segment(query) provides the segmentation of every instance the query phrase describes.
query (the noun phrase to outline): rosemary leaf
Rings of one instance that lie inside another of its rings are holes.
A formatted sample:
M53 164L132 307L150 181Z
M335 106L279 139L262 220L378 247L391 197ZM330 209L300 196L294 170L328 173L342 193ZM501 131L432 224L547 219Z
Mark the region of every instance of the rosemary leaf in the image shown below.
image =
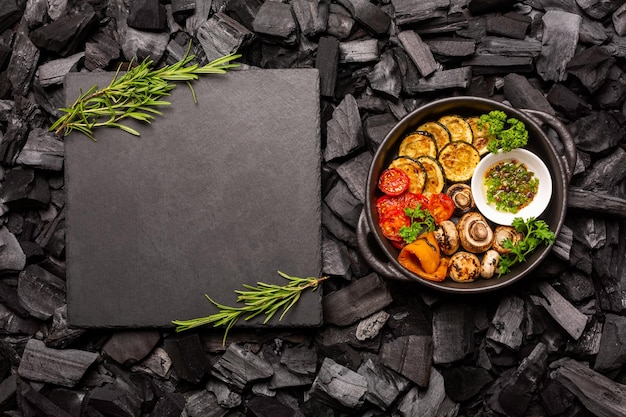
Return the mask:
M320 278L310 277L304 278L292 277L278 270L278 274L289 282L283 286L258 282L256 287L245 283L243 287L247 290L234 290L238 295L237 302L243 302L245 305L234 307L221 304L205 294L206 299L219 309L217 313L204 317L187 320L177 320L171 321L176 327L176 333L211 324L215 327L225 326L223 344L224 346L229 331L243 315L245 320L249 320L261 314L265 314L264 324L268 322L282 307L283 311L279 317L280 321L300 298L303 291L309 288L313 291L317 289L320 283L328 278L328 275Z
M232 53L217 59L201 67L196 64L187 65L196 58L188 50L184 58L176 63L157 69L151 68L153 61L148 59L133 67L133 61L129 62L131 68L123 75L118 68L113 79L108 86L101 89L94 85L86 93L81 92L79 98L69 107L59 109L63 114L54 122L50 129L60 135L66 136L75 130L84 134L95 141L94 129L98 127L110 127L117 128L136 136L140 136L138 131L119 122L129 118L148 123L155 118L145 112L162 115L155 107L171 105L171 103L161 99L169 95L170 91L176 86L175 82L184 82L189 86L194 103L197 103L197 96L190 82L198 79L201 74L225 74L229 69L237 68L240 64L231 62L242 55Z

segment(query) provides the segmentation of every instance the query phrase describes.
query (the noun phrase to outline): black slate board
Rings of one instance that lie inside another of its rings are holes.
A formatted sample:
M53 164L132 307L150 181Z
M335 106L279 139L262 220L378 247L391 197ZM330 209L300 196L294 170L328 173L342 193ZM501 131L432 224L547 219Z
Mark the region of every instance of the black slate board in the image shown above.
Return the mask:
M321 272L321 228L319 79L316 69L270 70L251 69L203 77L193 84L199 103L194 104L189 87L179 83L168 99L172 103L151 125L135 123L128 124L142 132L139 138L115 129L101 128L95 132L97 143L76 132L65 139L67 211L66 250L69 325L80 327L170 327L172 320L201 317L218 311L203 295L207 294L220 303L235 305L235 290L258 281L285 284L277 270L296 276L319 276ZM276 317L268 324L276 326L321 326L321 293L307 291L297 305L279 322ZM93 85L106 86L114 73L70 73L66 78L66 95L69 103Z

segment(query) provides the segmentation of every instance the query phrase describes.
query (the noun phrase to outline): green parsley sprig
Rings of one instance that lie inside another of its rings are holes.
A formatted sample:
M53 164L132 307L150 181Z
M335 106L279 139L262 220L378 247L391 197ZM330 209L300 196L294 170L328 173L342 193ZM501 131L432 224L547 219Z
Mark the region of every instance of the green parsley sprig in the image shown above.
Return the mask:
M510 238L503 241L503 247L510 250L509 253L501 255L498 265L499 271L499 276L503 275L509 272L512 266L525 261L527 257L541 244L548 245L554 243L556 237L554 233L543 220L538 220L532 217L525 220L519 217L513 219L512 226L523 236L516 244Z
M493 153L497 153L500 148L503 152L507 152L513 149L523 147L527 145L529 134L525 124L521 121L515 118L509 118L505 112L498 110L494 110L486 114L481 115L479 121L479 128L486 128L489 133L492 137L487 146L488 150Z
M222 74L240 65L230 62L242 56L234 53L217 59L203 66L193 63L195 56L189 54L189 49L184 58L176 63L157 69L152 68L153 61L147 58L134 68L131 61L129 70L121 76L119 68L110 84L102 89L94 86L84 93L69 107L59 109L65 114L55 121L49 130L65 137L74 130L79 131L95 141L94 130L99 127L110 127L117 128L136 136L141 136L138 131L122 123L125 119L132 119L149 124L155 116L163 113L156 108L172 104L162 99L176 86L176 82L184 82L189 86L195 103L197 103L197 98L191 82L198 79L202 74Z
M419 204L414 208L406 207L404 210L406 215L410 218L411 221L410 226L403 226L399 231L399 235L404 239L406 243L410 243L416 240L419 235L425 232L434 231L436 227L435 220L431 213L427 210L421 209L421 204Z
M234 290L237 295L237 302L244 302L243 306L232 307L217 302L205 294L208 300L217 307L219 311L206 317L184 320L175 320L171 322L176 326L175 331L180 332L210 324L214 327L225 326L223 339L224 346L229 331L243 316L244 320L249 320L261 314L265 314L264 325L282 308L282 313L279 318L280 321L299 299L303 291L307 289L316 290L321 282L330 277L326 276L319 278L312 277L302 278L290 276L278 270L279 275L289 281L286 285L280 285L257 282L257 286L243 284L244 290Z

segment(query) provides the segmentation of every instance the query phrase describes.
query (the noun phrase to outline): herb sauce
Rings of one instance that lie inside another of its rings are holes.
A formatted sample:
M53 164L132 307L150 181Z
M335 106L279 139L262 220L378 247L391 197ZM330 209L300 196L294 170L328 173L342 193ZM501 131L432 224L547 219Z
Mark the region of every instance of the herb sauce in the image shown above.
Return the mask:
M514 159L509 161L502 161L497 163L486 172L485 177L485 184L487 188L487 202L495 205L496 209L502 211L507 212L516 213L531 203L538 191L539 180L535 177L533 172L529 172L525 164Z

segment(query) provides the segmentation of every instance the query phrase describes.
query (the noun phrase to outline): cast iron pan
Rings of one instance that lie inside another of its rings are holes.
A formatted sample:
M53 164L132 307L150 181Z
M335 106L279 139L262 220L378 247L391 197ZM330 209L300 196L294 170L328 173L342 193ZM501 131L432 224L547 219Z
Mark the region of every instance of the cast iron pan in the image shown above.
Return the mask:
M435 101L417 109L400 121L387 135L377 150L368 174L366 204L361 214L357 228L357 237L359 249L363 257L377 273L386 278L413 281L438 290L453 293L480 293L499 289L514 283L528 274L540 264L550 251L551 247L541 246L524 262L513 267L510 272L498 278L484 279L480 278L472 283L459 283L447 278L442 283L426 280L404 268L397 260L399 252L382 234L378 226L378 216L375 205L377 195L377 182L381 173L397 154L399 145L404 136L426 121L436 120L440 117L446 115L476 116L494 110L502 110L510 117L516 118L524 122L529 132L529 140L526 148L540 157L547 166L552 175L553 187L552 197L547 208L539 218L545 221L557 236L564 222L567 205L567 189L576 161L576 148L572 137L564 125L556 118L546 113L534 110L519 110L493 100L474 97L455 97ZM542 130L542 126L551 128L557 135L562 146L565 159L560 157L546 131Z

